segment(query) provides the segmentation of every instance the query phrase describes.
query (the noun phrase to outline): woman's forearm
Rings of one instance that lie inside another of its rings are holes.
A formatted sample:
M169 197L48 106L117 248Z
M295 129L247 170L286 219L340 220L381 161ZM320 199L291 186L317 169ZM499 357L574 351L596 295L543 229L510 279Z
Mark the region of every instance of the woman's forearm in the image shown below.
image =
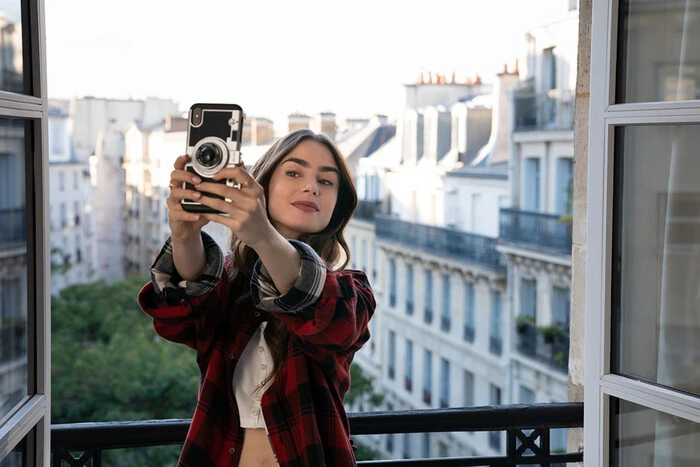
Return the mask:
M181 278L189 281L197 279L204 271L206 266L206 255L201 235L197 235L186 241L172 239L172 247L173 261L176 269Z
M270 240L257 247L256 251L267 271L275 286L280 293L284 294L290 290L298 279L301 267L301 256L295 247L280 234L275 231Z

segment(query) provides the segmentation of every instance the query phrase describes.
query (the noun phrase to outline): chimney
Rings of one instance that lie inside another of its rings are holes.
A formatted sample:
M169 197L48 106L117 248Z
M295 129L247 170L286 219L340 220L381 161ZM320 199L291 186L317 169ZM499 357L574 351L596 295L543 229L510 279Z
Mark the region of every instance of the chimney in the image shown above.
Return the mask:
M259 118L251 118L251 144L255 146L265 144L269 142L274 138L273 123L272 121L266 118Z
M451 84L455 84L456 82L456 74L457 73L453 72L451 74Z
M508 135L510 128L510 93L517 83L519 78L518 73L509 73L505 72L497 75L493 92L494 96L494 102L492 114L492 122L491 137L493 145L491 151L491 163L507 162L509 159L509 148Z
M301 129L308 129L310 126L310 118L309 116L299 112L291 113L287 118L287 129L288 133Z
M336 114L332 112L322 112L313 116L311 120L311 128L314 132L318 133L322 133L334 140L337 128L336 123Z

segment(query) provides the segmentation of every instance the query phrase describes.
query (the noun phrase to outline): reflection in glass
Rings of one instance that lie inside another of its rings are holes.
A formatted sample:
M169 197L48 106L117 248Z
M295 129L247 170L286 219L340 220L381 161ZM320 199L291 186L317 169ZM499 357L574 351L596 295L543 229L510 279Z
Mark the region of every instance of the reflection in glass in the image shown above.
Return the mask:
M0 0L0 90L20 93L27 92L24 85L22 43L21 10L21 4L20 0Z
M28 393L27 378L27 246L25 179L25 140L24 121L4 119L0 118L0 420Z
M620 16L617 103L688 100L700 98L700 6L700 0L620 0Z
M640 466L657 467L696 467L700 458L700 425L679 417L660 412L626 401L613 398L611 414L611 467L636 467Z
M614 372L660 384L700 396L700 219L700 155L697 150L700 145L700 125L657 126L637 126L617 129L615 207L614 288L613 315L615 346L617 350L612 362Z

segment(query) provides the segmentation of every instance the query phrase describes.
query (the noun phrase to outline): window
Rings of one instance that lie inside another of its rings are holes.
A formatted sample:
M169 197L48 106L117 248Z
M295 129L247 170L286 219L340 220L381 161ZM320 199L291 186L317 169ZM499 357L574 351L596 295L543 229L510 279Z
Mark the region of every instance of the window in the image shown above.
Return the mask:
M442 302L441 325L441 329L446 332L449 332L451 327L451 319L450 280L450 276L447 274L442 274Z
M389 307L396 307L397 284L397 280L396 273L397 275L396 266L396 262L394 259L390 259L389 262Z
M403 450L403 458L406 459L410 459L411 457L411 443L410 441L412 433L404 433Z
M47 100L39 91L46 89L45 60L43 53L43 32L36 27L44 24L43 9L39 0L11 0L2 6L2 65L0 71L0 104L0 254L4 262L0 272L0 372L12 371L0 375L0 465L30 465L38 459L43 459L49 448L43 427L49 423L48 403L50 374L50 349L47 343L50 330L46 328L48 311L45 307L50 287L49 273L43 265L48 253L44 246L48 231L37 228L38 220L49 219L48 199L41 183L50 174L41 172L49 155L44 141L49 142L44 130L49 128Z
M379 256L378 255L378 248L376 243L374 243L373 248L373 266L372 275L373 279L376 279L377 273Z
M424 322L427 324L431 324L433 319L433 279L431 270L425 270L425 309Z
M423 454L424 458L429 458L431 457L431 453L430 444L431 442L430 437L431 439L430 433L424 433L423 436Z
M440 377L441 383L440 408L446 408L450 406L450 365L448 360L444 358L441 358L441 362Z
M354 235L351 238L350 253L351 251L351 260L350 265L354 270L357 266L358 262L356 258L358 254L357 245L357 239Z
M79 189L79 177L80 169L76 169L72 172L73 176L73 189L76 191L80 190Z
M500 291L491 291L491 306L490 329L490 352L495 355L501 355L502 351L502 299Z
M410 392L412 391L413 379L413 343L410 339L406 339L405 356L405 381L404 386L407 391Z
M391 433L385 435L386 446L386 450L390 453L393 453L394 449L394 446L395 434ZM386 410L390 412L394 410L393 404L392 404L388 402L386 405Z
M465 407L470 407L475 405L474 394L474 374L468 370L464 370L463 377L463 392L464 390L463 399L463 403Z
M431 406L432 400L432 351L425 349L424 354L423 371L424 369L423 378L423 402Z
M525 404L530 405L536 403L536 396L534 392L530 389L526 387L521 385L519 388L519 404Z
M367 241L364 237L361 241L361 270L363 271L367 271Z
M406 286L405 290L406 294L406 311L407 315L413 315L414 309L414 270L412 264L406 264Z
M568 288L554 286L552 290L552 323L559 323L563 324L568 328L570 320L570 292Z
M525 167L524 174L525 178L524 185L523 210L537 212L541 210L540 198L540 158L525 158Z
M586 348L584 441L587 459L613 467L697 465L700 442L700 381L697 377L700 358L700 337L698 287L700 280L700 199L697 178L700 168L697 148L700 143L699 33L696 2L657 2L651 10L643 0L617 1L599 0L601 10L612 14L593 15L591 37L611 37L609 41L594 42L591 52L590 135L589 133L586 280ZM610 189L595 192L604 185Z
M484 204L482 199L482 195L478 193L473 193L471 196L471 220L470 231L474 233L481 233L479 226L484 224L485 220L485 214L483 211Z
M556 164L556 194L555 192L556 213L561 214L571 214L573 206L573 160L570 158L558 158Z
M490 405L501 405L501 389L493 384L489 384L489 389ZM501 433L498 431L489 432L489 446L497 451L501 449L500 437Z
M389 330L388 333L388 377L393 380L395 377L396 347L396 335L395 331Z
M464 336L464 340L468 342L473 342L475 337L475 303L474 286L472 282L464 282L465 300L465 313Z
M520 315L524 317L528 317L536 320L537 301L536 282L532 279L521 279L521 288L520 292L521 297L520 304Z
M59 185L59 191L61 191L61 192L65 190L65 174L63 171L59 171L58 173Z

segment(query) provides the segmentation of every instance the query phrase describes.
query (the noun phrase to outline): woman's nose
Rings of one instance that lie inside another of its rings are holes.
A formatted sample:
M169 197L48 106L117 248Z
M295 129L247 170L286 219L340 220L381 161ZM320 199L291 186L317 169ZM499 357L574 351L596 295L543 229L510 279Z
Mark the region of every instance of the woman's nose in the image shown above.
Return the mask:
M304 188L304 192L309 192L315 195L319 194L318 193L318 185L315 181L311 181L306 184Z

